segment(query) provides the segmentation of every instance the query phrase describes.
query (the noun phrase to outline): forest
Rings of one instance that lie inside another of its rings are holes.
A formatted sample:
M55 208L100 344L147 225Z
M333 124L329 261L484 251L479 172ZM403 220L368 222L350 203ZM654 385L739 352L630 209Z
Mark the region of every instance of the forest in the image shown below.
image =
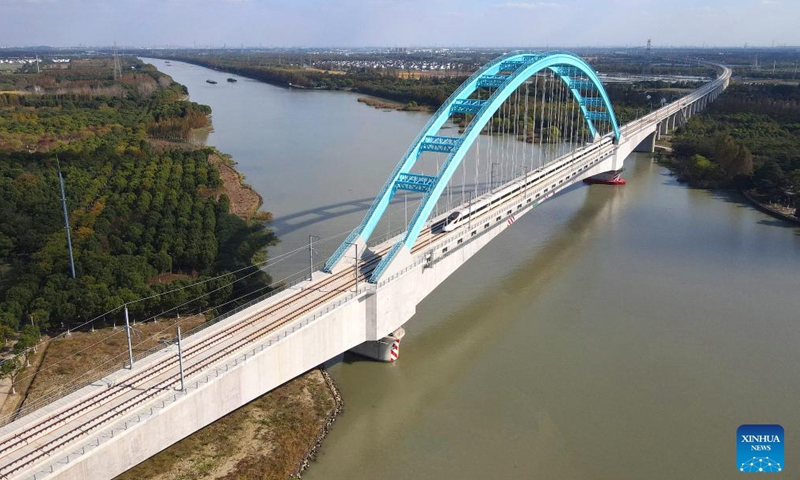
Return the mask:
M740 84L731 85L703 114L691 118L687 125L677 130L672 142L674 158L669 161L681 180L695 186L752 189L769 202L798 207L797 192L800 192L800 85L774 84Z
M115 77L109 58L73 62L70 68L30 73L2 74L0 85L10 85L15 93L0 93L0 337L0 343L16 339L15 351L26 348L43 333L58 333L92 319L123 304L169 291L174 292L131 304L131 315L142 320L164 311L196 311L220 304L231 297L270 284L266 274L252 275L232 287L233 272L251 265L254 255L277 239L260 223L250 223L230 213L228 198L220 193L221 182L218 168L208 162L212 150L186 144L191 130L208 126L209 107L186 101L186 89L158 71L134 59L127 59ZM74 256L76 278L71 278L59 185L58 170L63 176ZM120 311L91 325L119 321ZM177 309L189 299L200 296L199 300Z

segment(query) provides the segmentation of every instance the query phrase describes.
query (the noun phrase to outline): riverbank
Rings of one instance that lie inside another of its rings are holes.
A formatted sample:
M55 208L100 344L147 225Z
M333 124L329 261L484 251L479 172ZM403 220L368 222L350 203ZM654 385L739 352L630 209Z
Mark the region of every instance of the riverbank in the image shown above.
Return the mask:
M737 189L751 206L761 212L783 221L800 226L800 219L795 214L795 209L793 208L767 202L765 196L759 195L752 190ZM718 183L712 182L690 182L688 179L681 177L678 171L678 165L675 160L673 155L673 151L670 139L665 140L660 145L656 145L656 151L655 155L659 164L669 169L672 174L677 176L679 182L685 183L695 188L701 188L709 190L716 190L722 188Z
M209 155L209 163L216 166L219 170L222 186L215 194L218 200L222 194L226 195L230 203L230 212L248 221L253 220L267 222L272 221L272 213L263 211L258 212L263 203L263 198L249 185L244 182L244 176L234 168L235 163L230 156L217 152Z
M756 209L773 217L796 225L800 225L800 218L799 218L791 213L792 209L762 202L756 195L751 192L745 191L741 191L742 194L748 202Z
M357 102L362 103L368 106L378 109L405 111L412 111L433 112L433 109L425 105L420 106L413 102L405 104L398 102L381 98L364 96L365 97L358 97Z
M791 208L765 202L765 198L750 191L738 189L738 190L750 205L757 210L780 220L796 225L800 225L800 218L794 215L795 210ZM714 183L690 182L680 176L677 171L676 165L671 161L662 157L660 153L657 156L657 162L661 165L670 170L671 174L676 175L679 182L684 183L694 188L709 190L718 190L722 188ZM670 150L664 150L669 154ZM670 147L663 147L662 148L667 149Z

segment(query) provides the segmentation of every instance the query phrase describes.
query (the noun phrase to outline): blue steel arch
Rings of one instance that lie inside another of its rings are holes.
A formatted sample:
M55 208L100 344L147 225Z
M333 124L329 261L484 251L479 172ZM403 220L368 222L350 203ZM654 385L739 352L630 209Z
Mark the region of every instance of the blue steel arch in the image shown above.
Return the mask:
M381 190L361 223L347 238L326 263L324 270L330 273L351 245L368 240L398 189L423 192L424 196L406 231L405 237L393 246L373 272L370 282L376 283L402 247L411 249L440 196L466 153L492 116L515 90L532 76L545 69L553 71L565 83L580 106L581 112L593 137L598 133L594 125L594 120L606 120L611 123L615 143L619 141L620 130L606 91L593 69L583 59L569 52L521 52L517 51L501 56L485 65L463 83L434 114L404 155ZM449 154L437 176L418 175L409 172L424 151L430 151ZM460 137L445 137L435 135L451 116L460 113L473 113L474 117ZM480 88L494 88L492 95L486 100L470 99L471 95ZM589 110L598 106L603 110ZM589 80L578 80L582 76Z

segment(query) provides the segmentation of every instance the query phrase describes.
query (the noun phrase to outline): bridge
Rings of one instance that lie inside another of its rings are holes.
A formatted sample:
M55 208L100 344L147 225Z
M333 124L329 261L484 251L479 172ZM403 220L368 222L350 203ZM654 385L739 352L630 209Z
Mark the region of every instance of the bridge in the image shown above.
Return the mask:
M133 363L74 392L0 427L0 479L109 479L266 392L350 349L385 362L397 359L404 324L414 316L417 304L469 259L520 218L574 184L599 175L616 179L631 151L653 151L657 137L682 124L716 98L728 86L731 70L719 65L717 78L682 98L624 125L619 125L606 91L591 67L579 57L565 52L513 52L494 60L475 73L441 106L406 152L375 199L364 219L319 270L311 273L310 278L229 313L195 335ZM370 239L390 214L401 193L410 196L417 208L400 233L382 241ZM474 181L467 182L467 171L474 169Z

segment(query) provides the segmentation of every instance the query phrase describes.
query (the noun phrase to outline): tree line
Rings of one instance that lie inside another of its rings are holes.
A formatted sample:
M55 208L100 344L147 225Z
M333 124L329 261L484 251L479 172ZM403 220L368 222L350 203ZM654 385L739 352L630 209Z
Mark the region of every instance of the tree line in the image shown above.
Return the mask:
M214 69L221 70L279 86L288 86L311 89L344 90L372 95L402 103L414 103L437 109L463 81L467 77L425 77L418 79L403 79L389 71L381 71L369 69L354 70L343 74L304 68L298 65L254 64L239 56L224 56L171 55L170 58Z
M691 118L686 126L678 129L672 141L674 154L671 164L681 179L693 185L705 187L731 187L754 190L768 201L800 207L797 200L800 189L800 85L762 84L733 84L704 113Z

